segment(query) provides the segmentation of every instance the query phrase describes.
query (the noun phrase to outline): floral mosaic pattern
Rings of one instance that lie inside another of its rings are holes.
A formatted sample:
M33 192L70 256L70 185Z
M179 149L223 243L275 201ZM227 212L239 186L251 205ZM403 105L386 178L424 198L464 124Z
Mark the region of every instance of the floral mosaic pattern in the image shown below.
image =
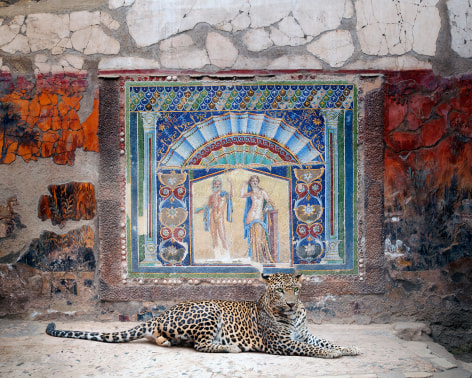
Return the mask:
M356 88L353 84L302 82L167 83L157 82L127 82L125 95L128 200L129 274L219 274L244 275L277 270L299 270L306 274L325 273L355 274L356 244L356 163Z

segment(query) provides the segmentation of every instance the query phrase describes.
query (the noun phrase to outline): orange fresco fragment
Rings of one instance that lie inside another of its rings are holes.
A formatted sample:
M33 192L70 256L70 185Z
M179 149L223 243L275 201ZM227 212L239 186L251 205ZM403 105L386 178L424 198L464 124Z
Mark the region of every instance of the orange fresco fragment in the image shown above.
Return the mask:
M2 160L6 163L4 164L9 164L15 160L16 158L16 151L18 146L18 142L15 141L10 144L7 145L5 151L5 158ZM2 144L2 152L4 146Z
M88 118L82 124L78 115L80 108L80 102L83 98L88 86L86 75L63 75L38 76L35 82L31 82L22 77L18 77L15 84L11 84L12 91L0 97L0 103L4 103L8 111L15 116L14 122L9 123L7 134L3 137L4 129L0 128L0 163L9 164L15 160L16 156L21 156L25 161L34 160L40 157L53 157L54 163L73 165L75 158L75 150L80 147L87 151L98 151L98 96L95 94L94 107Z
M55 151L53 158L54 163L61 165L73 165L73 163L75 159L75 152L73 151L62 153L58 153Z
M47 131L49 132L44 133L42 138L43 142L49 142L53 143L59 140L59 136L56 132L52 131Z
M53 103L52 102L48 94L49 93L43 92L39 94L38 99L41 106L49 105Z
M403 204L404 206L410 201L415 185L420 185L423 193L445 193L453 182L458 193L469 193L472 189L472 144L465 139L472 137L472 79L454 79L434 80L432 75L427 81L427 87L420 79L422 77L407 73L389 83L386 94L385 155L385 204L386 208ZM402 84L408 82L417 92L401 94ZM455 97L451 98L451 93L456 93Z
M12 152L7 152L4 159L3 158L3 163L5 164L9 164L13 162L16 158L16 154Z
M92 183L71 182L66 184L47 186L51 195L43 195L40 199L38 209L38 217L44 221L50 218L53 225L57 224L62 228L67 220L75 220L77 221L82 219L89 220L94 218L96 213L96 208L95 189Z
M93 110L88 118L82 124L83 129L84 133L84 142L83 147L84 151L90 151L99 152L98 136L99 112L99 105L98 96L97 94L94 103Z
M420 145L420 139L418 134L414 132L409 132L399 131L389 135L386 139L387 145L397 152L406 151L417 149Z
M37 124L38 128L41 130L46 132L47 131L51 129L51 118L49 117L44 117L42 116L38 119Z
M408 109L406 104L399 104L395 102L391 104L390 104L388 113L387 114L387 122L385 126L385 132L387 133L397 128L403 120L406 114Z
M17 155L22 156L25 161L27 161L31 159L36 160L34 155L38 153L39 149L37 145L32 145L20 144L18 147L17 151Z
M71 108L76 110L76 111L80 109L80 101L82 100L82 96L78 96L77 95L73 96L69 96L71 97L65 96L62 97L62 101Z
M55 108L54 107L53 112L56 113L52 116L51 117L51 125L52 125L51 129L56 131L59 130L63 129L63 121L61 117L57 115L57 109Z
M421 138L423 146L432 146L435 144L443 137L447 130L447 125L445 119L433 119L424 123L421 130Z
M41 113L41 107L39 101L35 99L34 99L29 102L29 107L28 111L29 117L39 117Z
M69 122L69 128L72 130L76 131L82 129L82 124L81 126L80 120L77 114L74 109L70 109L69 114L68 112Z
M412 113L420 120L425 120L429 118L434 107L435 103L430 97L418 94L416 94L411 96L408 103L408 107L411 113Z
M54 149L54 142L49 142L43 141L43 142L41 145L41 157L46 158L50 157L51 156Z

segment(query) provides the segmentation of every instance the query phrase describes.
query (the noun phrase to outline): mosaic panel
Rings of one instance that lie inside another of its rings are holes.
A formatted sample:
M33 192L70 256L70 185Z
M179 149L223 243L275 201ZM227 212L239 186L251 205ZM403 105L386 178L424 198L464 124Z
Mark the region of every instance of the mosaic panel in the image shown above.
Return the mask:
M357 221L356 217L357 145L356 87L351 83L285 82L224 82L174 83L156 82L125 82L127 183L128 259L128 274L132 276L154 275L215 276L223 275L245 277L265 272L296 270L305 274L357 274Z

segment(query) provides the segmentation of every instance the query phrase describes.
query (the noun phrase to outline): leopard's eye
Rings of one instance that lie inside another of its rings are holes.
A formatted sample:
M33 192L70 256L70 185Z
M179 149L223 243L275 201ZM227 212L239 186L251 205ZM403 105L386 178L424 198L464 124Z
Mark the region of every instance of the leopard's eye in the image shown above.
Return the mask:
M299 288L297 287L295 287L294 290L294 292L298 292Z
M277 290L278 292L283 293L283 289L282 288L278 288Z

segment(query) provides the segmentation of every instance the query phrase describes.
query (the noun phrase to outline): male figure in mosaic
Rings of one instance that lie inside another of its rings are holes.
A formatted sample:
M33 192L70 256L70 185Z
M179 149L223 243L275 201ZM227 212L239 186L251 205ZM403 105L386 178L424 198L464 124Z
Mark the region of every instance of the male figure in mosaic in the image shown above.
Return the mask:
M259 186L260 180L257 175L252 175L248 181L241 186L240 195L241 198L246 198L246 202L243 220L244 224L244 238L248 239L249 257L254 261L261 263L273 263L274 261L270 251L269 242L268 217L268 211L275 209L273 203L266 191ZM247 192L244 192L245 186L247 186Z
M228 178L227 180L230 186L230 192L224 191L223 188L223 183L220 177L215 177L212 182L212 193L209 197L208 202L204 209L204 219L205 231L210 231L214 250L218 247L218 239L220 239L222 246L225 250L229 250L229 244L225 226L225 219L231 223L233 210L232 202L232 198L234 194L232 181Z

